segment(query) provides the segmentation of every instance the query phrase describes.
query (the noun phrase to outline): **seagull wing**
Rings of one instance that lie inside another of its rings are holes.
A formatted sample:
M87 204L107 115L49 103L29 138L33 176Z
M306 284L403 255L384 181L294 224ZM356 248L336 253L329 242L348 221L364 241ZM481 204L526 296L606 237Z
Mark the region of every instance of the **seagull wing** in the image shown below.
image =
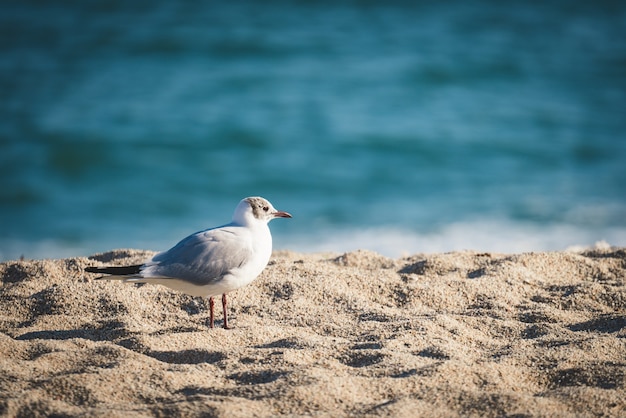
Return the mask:
M243 227L229 225L222 227L202 231L191 235L181 241L175 246L169 250L158 254L142 268L141 275L142 279L180 279L199 286L213 284L234 269L242 266L252 258L253 250L250 235Z

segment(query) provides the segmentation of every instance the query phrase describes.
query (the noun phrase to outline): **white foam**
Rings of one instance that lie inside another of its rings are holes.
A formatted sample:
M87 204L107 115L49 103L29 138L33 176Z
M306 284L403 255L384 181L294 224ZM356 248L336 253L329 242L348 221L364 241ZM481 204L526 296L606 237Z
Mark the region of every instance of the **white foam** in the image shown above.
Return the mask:
M299 233L292 231L274 235L275 249L283 249L301 252L335 252L340 253L364 249L371 250L390 257L397 257L419 253L433 253L468 250L490 252L511 253L549 251L579 251L589 247L605 248L611 246L626 247L626 227L618 227L586 228L570 224L550 225L527 224L503 220L477 220L450 224L430 232L420 232L409 228L403 229L396 226L367 228L329 228L317 230L311 237L311 231ZM129 247L157 251L172 245L173 239L160 242L136 241L106 241L70 243L52 240L44 240L37 242L22 241L0 242L0 261L19 259L23 255L26 259L57 258L84 256L116 248Z
M282 248L305 252L318 252L322 251L345 252L361 249L368 249L390 257L396 257L418 253L432 253L467 250L511 253L584 249L596 246L626 246L626 228L605 228L599 229L583 228L571 225L549 225L525 224L503 221L482 221L476 221L450 224L432 232L424 232L405 230L395 227L380 227L365 229L342 229L338 231L321 231L313 237L281 237L279 241Z

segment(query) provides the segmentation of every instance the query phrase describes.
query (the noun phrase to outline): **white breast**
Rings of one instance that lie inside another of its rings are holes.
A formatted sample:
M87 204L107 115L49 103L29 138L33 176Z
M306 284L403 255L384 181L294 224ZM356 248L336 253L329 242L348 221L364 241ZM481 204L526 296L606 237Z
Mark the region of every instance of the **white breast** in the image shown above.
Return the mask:
M249 284L263 271L270 259L272 250L272 239L270 231L265 223L253 229L252 234L253 257L248 262L237 268L232 269L231 273L224 276L221 280L210 286L202 286L209 288L211 293L205 296L215 296L229 292Z

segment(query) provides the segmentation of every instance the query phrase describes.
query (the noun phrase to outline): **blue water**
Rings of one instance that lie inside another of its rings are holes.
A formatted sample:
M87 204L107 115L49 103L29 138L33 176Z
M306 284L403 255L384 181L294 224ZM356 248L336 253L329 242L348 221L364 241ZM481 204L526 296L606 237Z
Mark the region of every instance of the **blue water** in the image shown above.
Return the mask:
M0 259L78 256L124 247L164 250L191 232L228 222L236 203L245 196L262 195L295 218L272 222L275 248L303 251L346 251L364 247L387 255L467 249L504 252L554 250L605 241L612 245L626 245L626 3L619 1L482 2L305 2L27 1L2 3L0 16Z

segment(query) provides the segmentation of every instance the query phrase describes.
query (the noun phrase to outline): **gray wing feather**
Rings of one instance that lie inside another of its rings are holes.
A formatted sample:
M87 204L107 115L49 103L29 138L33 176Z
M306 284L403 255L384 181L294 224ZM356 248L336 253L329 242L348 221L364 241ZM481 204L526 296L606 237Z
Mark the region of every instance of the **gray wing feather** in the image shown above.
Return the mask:
M199 232L189 236L181 241L177 245L165 252L157 254L142 270L142 278L168 278L181 279L197 285L205 285L214 283L234 269L239 267L246 263L252 256L252 248L248 234L241 227L228 226Z

